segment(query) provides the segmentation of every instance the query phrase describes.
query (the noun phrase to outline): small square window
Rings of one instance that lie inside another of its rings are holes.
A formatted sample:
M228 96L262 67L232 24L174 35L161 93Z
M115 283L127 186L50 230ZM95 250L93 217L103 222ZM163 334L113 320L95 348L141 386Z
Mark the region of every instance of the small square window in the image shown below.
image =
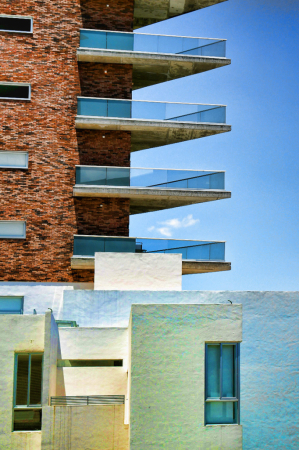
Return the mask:
M205 391L205 422L207 425L212 424L237 424L240 422L239 418L240 412L239 385L239 344L227 343L206 344L206 356Z
M6 15L0 15L0 31L8 32L23 33L32 33L33 29L33 19L29 17L16 16Z

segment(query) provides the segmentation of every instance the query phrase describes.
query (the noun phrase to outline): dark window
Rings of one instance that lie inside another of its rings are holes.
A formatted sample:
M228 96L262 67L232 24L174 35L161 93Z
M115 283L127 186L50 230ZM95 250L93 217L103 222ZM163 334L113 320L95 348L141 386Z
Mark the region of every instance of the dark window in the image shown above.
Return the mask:
M0 84L0 98L5 99L14 99L29 100L30 98L30 85L21 85L16 83L14 84Z
M123 366L123 360L95 360L89 359L91 360L58 360L57 362L57 366L60 367L110 367Z
M0 31L22 32L27 33L31 33L32 31L32 19L30 18L13 17L5 16L0 16Z
M41 409L31 409L27 408L29 409L17 410L15 408L14 415L14 422L13 431L32 431L41 430L41 419L42 413Z

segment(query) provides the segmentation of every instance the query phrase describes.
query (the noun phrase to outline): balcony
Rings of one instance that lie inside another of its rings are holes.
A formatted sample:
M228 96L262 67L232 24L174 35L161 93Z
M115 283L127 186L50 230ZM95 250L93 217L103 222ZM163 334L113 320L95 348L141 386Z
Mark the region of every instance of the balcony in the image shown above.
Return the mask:
M223 199L231 197L231 193L225 190L225 173L221 171L170 170L166 169L133 168L113 167L80 166L76 166L76 184L73 190L74 197L99 197L130 198L130 214L136 214L216 200Z
M94 269L94 256L96 252L110 252L147 253L173 253L182 254L183 263L182 266L182 273L187 274L204 273L229 270L231 269L231 264L225 261L225 242L198 241L166 239L137 238L129 237L91 236L78 235L74 235L74 254L72 258L71 265L72 269Z
M131 100L78 97L78 109L76 121L76 128L81 129L116 130L131 132L131 152L185 141L230 131L232 126L226 124L226 105L216 105L157 102L138 100Z
M152 0L134 0L134 28L138 28L186 13L194 11L226 1L226 0Z
M133 64L133 89L137 89L163 82L199 73L230 64L231 60L226 58L226 40L173 36L105 31L82 29L80 33L80 47L77 51L77 61L122 64Z

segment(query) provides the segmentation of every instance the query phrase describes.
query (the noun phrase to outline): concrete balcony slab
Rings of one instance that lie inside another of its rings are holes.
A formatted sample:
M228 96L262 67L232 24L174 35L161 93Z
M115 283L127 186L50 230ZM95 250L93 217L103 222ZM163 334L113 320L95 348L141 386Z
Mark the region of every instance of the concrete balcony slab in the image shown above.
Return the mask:
M208 261L186 260L182 260L182 275L194 274L215 272L231 270L231 262L213 261ZM81 257L73 256L71 259L71 265L72 269L77 270L94 270L95 264L95 258L86 256L87 257Z
M167 145L200 138L226 132L231 131L231 126L226 124L210 123L178 122L167 120L157 120L118 118L87 116L77 116L75 124L77 129L92 129L105 131L112 130L127 131L131 131L131 151L135 151Z
M73 196L78 197L125 198L130 198L130 214L137 214L172 208L211 201L229 198L231 197L231 192L223 190L185 189L156 188L142 187L126 187L104 186L80 185L75 185L73 189Z
M133 68L133 89L137 89L164 82L183 77L207 71L213 69L231 64L231 60L223 57L199 56L195 56L172 54L164 54L141 52L113 50L78 48L77 53L77 60L83 62L92 62L122 64L132 64Z
M138 28L170 18L194 11L226 1L227 0L134 0L134 29Z

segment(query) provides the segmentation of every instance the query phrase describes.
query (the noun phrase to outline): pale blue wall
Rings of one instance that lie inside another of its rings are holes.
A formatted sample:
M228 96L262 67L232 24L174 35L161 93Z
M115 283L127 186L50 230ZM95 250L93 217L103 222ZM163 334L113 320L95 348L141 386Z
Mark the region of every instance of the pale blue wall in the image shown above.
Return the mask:
M241 345L241 419L243 426L244 450L299 450L299 444L299 334L299 292L293 292L201 291L158 292L118 291L66 291L64 295L63 317L77 321L82 326L127 326L131 303L227 303L228 298L234 303L243 303L243 341Z

